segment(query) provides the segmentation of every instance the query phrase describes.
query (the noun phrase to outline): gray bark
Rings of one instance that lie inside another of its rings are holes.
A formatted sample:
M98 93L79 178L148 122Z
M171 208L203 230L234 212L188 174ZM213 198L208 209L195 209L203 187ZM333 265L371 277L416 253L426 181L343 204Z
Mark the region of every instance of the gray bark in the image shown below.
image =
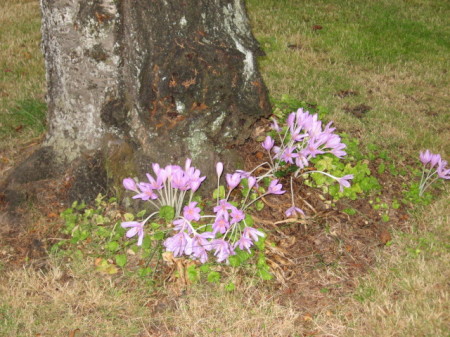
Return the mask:
M214 172L214 161L221 160L232 165L238 156L233 150L247 139L255 122L270 112L266 88L258 71L256 56L261 52L251 32L243 0L40 0L42 13L42 31L48 89L48 130L43 149L52 153L59 167L75 162L84 172L94 165L101 176L103 168L108 179L117 182L126 175L148 171L151 162L167 163L181 163L188 157L207 174ZM83 173L74 175L74 180L87 175ZM83 195L83 187L78 187L77 194Z

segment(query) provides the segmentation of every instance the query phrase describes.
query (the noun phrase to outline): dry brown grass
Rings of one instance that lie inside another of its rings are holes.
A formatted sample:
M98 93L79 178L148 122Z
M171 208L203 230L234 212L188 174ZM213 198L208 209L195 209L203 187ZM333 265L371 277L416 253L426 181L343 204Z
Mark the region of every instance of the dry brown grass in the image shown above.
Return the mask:
M232 337L263 336L294 336L305 328L300 324L303 320L299 312L275 303L266 289L248 285L232 292L225 291L219 286L195 285L181 296L176 292L157 293L151 294L143 281L138 279L122 277L114 278L100 274L92 273L93 265L86 261L65 266L53 259L48 262L45 272L31 267L10 271L0 278L0 323L2 327L0 336L69 336L70 332L77 330L76 336L228 336Z
M331 317L323 314L317 317L316 323L325 334L340 336L396 337L405 336L423 337L427 336L440 337L448 336L450 323L450 289L448 281L450 277L450 252L448 244L450 237L450 197L446 196L431 206L424 209L424 213L411 223L411 233L395 232L393 239L393 245L377 256L377 265L367 276L359 280L359 286L353 297L346 299L344 305L338 305L333 309L336 314Z

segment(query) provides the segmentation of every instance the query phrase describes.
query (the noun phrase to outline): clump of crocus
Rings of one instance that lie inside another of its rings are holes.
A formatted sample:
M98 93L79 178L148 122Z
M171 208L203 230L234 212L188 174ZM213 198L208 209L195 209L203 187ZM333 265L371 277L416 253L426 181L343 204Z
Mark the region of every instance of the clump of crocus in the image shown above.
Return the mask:
M343 150L346 146L336 134L330 123L323 128L317 116L301 109L288 115L287 126L280 127L277 121L273 120L272 129L279 135L277 142L268 135L262 144L269 154L269 162L262 163L249 172L240 170L224 175L228 192L219 184L224 167L222 162L216 163L217 182L218 183L216 205L212 210L213 214L205 214L197 202L192 201L193 194L199 187L205 178L198 169L191 167L191 160L187 159L184 169L176 165L169 165L162 169L158 164L153 164L154 176L147 174L148 182L138 182L130 178L124 179L123 184L126 189L136 193L132 198L150 202L158 210L140 222L135 221L123 222L121 227L128 228L126 237L138 236L138 245L142 244L145 233L145 224L164 207L172 207L174 216L167 231L173 233L164 239L164 247L176 257L185 255L204 263L208 260L208 253L212 251L218 262L228 261L229 257L236 254L237 249L248 251L265 234L252 226L253 220L246 212L250 206L266 196L284 194L283 186L276 177L276 173L286 165L292 165L296 167L291 178L291 188L292 206L286 210L285 215L291 217L304 215L303 210L295 206L292 179L303 173L303 168L308 165L311 159L321 154L330 153L340 158L347 154ZM307 173L319 172L339 182L341 190L345 187L349 187L353 174L342 177L336 177L326 172L314 170ZM237 202L231 199L232 191L240 187L245 191L242 201ZM263 167L262 174L256 176L254 172ZM188 190L190 197L186 199Z
M247 179L248 193L256 192L258 179L243 171L237 171L231 174L226 174L226 180L228 191L223 199L218 198L212 215L205 215L197 202L192 201L192 194L198 188L205 177L200 177L200 171L190 166L191 161L188 159L184 170L175 165L170 165L163 169L156 164L152 165L157 178L147 174L148 182L141 182L137 183L131 178L124 179L123 184L125 188L137 194L132 198L148 201L159 210L163 206L169 206L175 209L171 230L175 233L164 240L164 247L176 257L186 255L203 263L208 260L208 252L213 251L218 263L228 260L229 256L234 255L237 248L249 251L259 237L265 236L262 232L250 226L245 211L250 205L267 195L274 194L283 194L282 186L277 179L271 180L266 192L248 201L248 195L240 204L230 201L231 192L241 184L243 179ZM125 236L129 237L138 236L138 245L142 245L144 234L144 227L148 220L160 212L158 210L141 222L131 221L122 223L122 228L130 228ZM216 163L217 180L220 188L220 178L223 172L223 163ZM190 191L190 196L188 201L181 211L186 191Z
M281 127L275 118L271 127L277 134L277 141L268 135L261 146L267 151L270 161L259 166L267 165L268 169L266 176L272 176L285 165L294 165L298 168L294 171L294 177L304 173L303 169L309 165L311 159L319 155L328 153L340 158L346 155L345 149L347 144L342 143L340 136L334 133L335 128L331 127L332 122L328 123L324 128L317 114L312 115L301 108L287 116L286 126ZM327 176L339 183L341 192L344 187L350 187L349 180L353 179L353 175L347 175L343 177L336 177L326 172L315 170L308 170L308 174L317 172ZM294 192L292 188L292 178L291 180L292 206L285 211L286 216L297 216L304 213L301 209L295 206L293 196Z
M438 179L441 178L446 180L450 179L450 168L447 168L447 161L443 160L439 154L434 154L427 150L423 152L421 151L419 155L420 161L422 162L423 166L421 181L419 185L419 196L422 196L426 189Z

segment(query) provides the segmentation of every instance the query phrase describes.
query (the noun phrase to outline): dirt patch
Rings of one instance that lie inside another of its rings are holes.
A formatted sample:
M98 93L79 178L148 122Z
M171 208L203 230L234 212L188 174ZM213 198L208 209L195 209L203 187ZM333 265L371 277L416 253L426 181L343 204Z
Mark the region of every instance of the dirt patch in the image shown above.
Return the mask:
M284 212L292 204L288 194L274 197L270 196L265 199L266 207L260 212L254 215L256 223L261 223L265 231L269 233L267 249L267 260L278 283L275 289L279 303L296 307L301 312L313 315L355 289L356 280L364 274L374 262L376 252L383 249L390 240L390 231L394 228L398 229L403 228L408 217L407 211L403 205L395 210L389 210L389 222L383 222L381 212L374 209L367 198L361 198L354 201L343 199L334 204L330 196L324 195L320 190L306 186L300 179L294 183L295 204L306 212L306 216L298 219L286 219ZM391 204L394 199L401 200L401 180L386 173L377 177L382 185L388 186L379 197L387 204ZM243 151L246 155L248 168L256 166L260 143L248 143ZM350 216L343 211L350 208L357 212ZM376 163L370 163L372 172L376 172ZM284 180L284 186L289 186L289 182Z

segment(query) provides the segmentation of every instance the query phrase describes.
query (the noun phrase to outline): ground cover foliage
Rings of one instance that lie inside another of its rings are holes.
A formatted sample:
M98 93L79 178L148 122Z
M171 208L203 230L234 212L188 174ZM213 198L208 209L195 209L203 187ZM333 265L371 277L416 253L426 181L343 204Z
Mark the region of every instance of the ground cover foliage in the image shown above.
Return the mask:
M213 263L202 266L187 259L175 259L169 255L147 265L152 249L137 249L133 241L126 240L120 223L137 215L108 197L99 197L96 205L61 205L56 198L47 200L46 205L29 205L27 231L20 230L21 226L0 229L0 336L51 336L55 335L100 336L445 336L448 322L449 201L448 184L437 184L422 197L417 196L421 167L417 153L427 148L449 159L448 69L449 29L445 24L450 8L439 1L378 1L251 1L247 1L255 33L267 55L259 62L274 101L275 115L293 111L302 106L327 121L333 120L347 148L348 158L342 163L326 156L313 163L316 168L328 168L337 174L355 174L353 185L340 194L339 187L317 176L301 179L294 183L296 205L305 210L306 216L287 220L283 212L292 204L289 196L268 196L260 209L252 212L254 221L267 235L264 245L235 268ZM39 51L39 25L38 4L34 1L5 1L0 15L1 61L1 176L38 143L43 123L43 66ZM244 148L247 169L256 166L266 154L260 145L269 129L269 121L263 121Z

